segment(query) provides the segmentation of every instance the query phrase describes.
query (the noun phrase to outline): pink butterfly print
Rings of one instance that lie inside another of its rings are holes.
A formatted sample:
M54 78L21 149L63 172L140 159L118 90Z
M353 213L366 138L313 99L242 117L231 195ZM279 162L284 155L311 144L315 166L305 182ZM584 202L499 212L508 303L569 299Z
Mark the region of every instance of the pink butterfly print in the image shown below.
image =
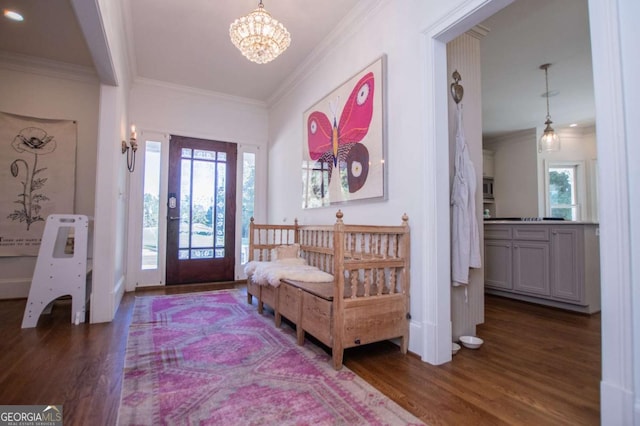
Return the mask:
M367 149L361 142L368 132L373 113L374 87L374 74L370 71L357 82L345 104L340 117L340 122L336 121L336 105L332 103L333 124L324 112L316 111L312 112L307 121L308 143L310 159L317 161L317 167L323 170L328 170L328 179L331 180L333 168L346 169L348 189L351 194L362 188L367 178L369 166L369 154Z

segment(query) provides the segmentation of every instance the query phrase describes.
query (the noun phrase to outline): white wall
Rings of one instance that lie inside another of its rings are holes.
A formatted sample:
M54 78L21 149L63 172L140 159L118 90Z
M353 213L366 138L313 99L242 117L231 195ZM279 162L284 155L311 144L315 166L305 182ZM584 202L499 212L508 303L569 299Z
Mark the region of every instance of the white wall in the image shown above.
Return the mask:
M98 122L99 85L96 77L92 72L82 69L60 72L55 63L47 64L40 61L37 66L25 64L19 65L0 62L0 111L34 117L42 118L76 120L78 133L76 157L75 200L74 213L94 216L94 199L96 156L96 141ZM0 298L14 298L27 297L37 257L1 257L0 262Z
M125 289L124 275L125 267L125 250L127 191L127 171L121 151L120 141L128 138L129 131L128 108L128 97L131 74L126 52L126 44L121 3L116 1L82 2L78 0L73 0L75 11L93 57L94 63L99 64L98 69L101 78L97 161L96 170L94 240L94 255L90 318L91 323L111 321L114 317Z
M431 16L433 8L418 7L414 2L404 1L378 1L349 16L352 22L338 24L343 30L336 33L331 41L332 49L323 57L310 57L314 65L270 110L269 123L269 194L268 219L274 223L290 223L296 218L303 224L332 224L335 220L335 213L340 208L344 213L344 223L373 224L400 224L403 213L408 213L412 236L411 305L412 316L410 350L422 355L421 325L424 318L421 297L423 282L421 275L422 239L432 237L425 234L421 225L423 212L423 177L425 151L419 137L421 125L419 92L425 78L421 74L419 55L421 39L417 20ZM358 203L302 210L301 166L303 145L303 112L344 82L384 54L387 54L386 94L387 165L388 201Z
M247 151L256 153L256 194L254 216L258 221L266 221L267 179L267 149L268 113L264 103L210 92L198 91L193 89L146 80L139 80L134 83L131 93L130 108L130 122L135 123L141 138L146 134L162 135L152 139L166 144L172 134L234 143L238 143L238 173L242 164L242 153ZM159 270L142 272L140 265L139 246L140 236L142 232L142 218L136 203L142 203L143 180L140 176L145 159L141 158L131 181L129 245L131 251L127 257L127 289L132 290L139 286L164 284L164 253L160 253ZM240 248L237 242L235 276L239 279L244 278L243 268L240 264ZM166 239L166 228L160 227L161 251ZM237 235L239 239L241 209L237 208ZM166 181L168 164L164 164L160 178ZM160 200L166 200L166 186L161 186ZM242 179L238 178L238 188L241 189ZM138 156L143 156L143 150L138 150Z
M620 20L621 54L625 59L622 67L625 94L624 98L626 138L628 152L627 161L627 167L629 171L629 206L632 218L637 218L640 211L640 168L636 165L640 156L640 146L638 142L640 138L640 86L637 76L640 71L640 57L637 53L637 41L640 36L640 32L638 28L638 19L640 15L640 2L628 0L620 2ZM640 369L637 363L640 358L640 227L637 220L631 220L630 229L631 250L630 263L633 267L630 283L633 313L631 325L632 329L633 346L630 356L632 360L631 365L635 365L632 388L634 392L634 424L640 424ZM606 360L613 363L612 357L608 356Z
M482 258L484 237L482 199L482 176L483 172L482 151L482 114L480 48L481 39L486 33L483 28L475 27L474 29L463 34L447 44L447 74L450 82L453 82L452 74L456 69L463 79L458 83L464 87L464 94L461 104L463 108L463 126L468 155L474 165L476 186L475 193L475 220L478 226L479 248ZM476 325L484 323L484 268L469 269L469 284L451 288L451 306L452 340L456 341L463 335L476 335ZM457 117L455 100L450 95L448 99L449 115L449 163L450 187L452 187L455 168Z
M538 216L538 178L536 129L528 129L484 141L484 147L494 152L494 177L495 217L533 217Z
M223 95L211 92L197 91L188 88L146 80L137 80L132 87L130 107L131 120L141 129L163 133L209 139L221 141L266 146L268 129L268 117L266 105L257 101Z
M602 349L601 424L640 424L640 373L638 367L640 356L640 278L638 274L640 234L637 218L640 210L640 179L637 163L640 153L637 142L640 135L640 92L637 79L640 63L637 53L637 41L640 37L640 29L637 23L640 16L640 4L634 0L614 0L606 2L589 0L589 5L597 118L600 243L602 283L606 283L602 293Z

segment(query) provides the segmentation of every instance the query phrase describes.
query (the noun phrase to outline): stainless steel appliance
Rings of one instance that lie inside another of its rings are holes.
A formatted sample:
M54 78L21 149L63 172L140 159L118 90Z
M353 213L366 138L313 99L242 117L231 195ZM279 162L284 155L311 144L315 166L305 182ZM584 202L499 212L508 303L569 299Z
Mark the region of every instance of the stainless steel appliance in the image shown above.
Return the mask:
M483 177L483 199L486 200L493 200L494 198L494 179L490 177Z

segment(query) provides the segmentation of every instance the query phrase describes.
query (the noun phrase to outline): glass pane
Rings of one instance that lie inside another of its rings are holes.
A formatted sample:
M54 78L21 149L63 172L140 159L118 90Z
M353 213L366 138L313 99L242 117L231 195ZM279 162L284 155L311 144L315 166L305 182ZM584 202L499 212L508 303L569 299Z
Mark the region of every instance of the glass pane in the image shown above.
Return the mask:
M302 208L319 207L328 204L329 196L329 164L323 161L302 161L302 173L303 193Z
M203 159L215 161L216 156L216 152L214 151L200 150L195 149L193 155L194 159Z
M213 207L212 209L215 178L215 163L207 161L193 161L193 197L191 209L192 211L192 247L197 247L201 248L208 247L213 247L213 232L212 221Z
M573 168L549 168L549 194L551 205L562 204L575 204L575 176Z
M179 250L178 254L178 258L181 260L189 259L189 250L185 249L181 249L183 250Z
M243 153L243 173L242 196L242 219L241 242L241 264L245 264L248 260L249 230L250 218L254 216L255 200L255 153Z
M215 252L215 257L218 258L224 258L225 252L226 251L222 248L223 249L216 249Z
M212 249L192 249L191 252L191 259L209 259L214 257L213 254L214 254Z
M160 202L159 198L160 176L160 162L161 142L147 141L145 145L144 163L143 208L142 260L141 265L142 270L158 268L159 222L159 212Z
M573 220L573 213L574 209L570 208L562 207L564 208L556 208L552 207L551 210L551 216L554 217L564 218L566 220Z
M182 148L181 153L181 157L184 158L191 158L191 154L192 150L189 148Z
M216 247L224 247L225 243L225 218L226 196L226 163L217 163L217 173L215 209L216 213L215 226L216 239L215 244Z
M225 161L225 163L227 159L227 155L226 152L219 152L218 155L218 161Z
M577 220L578 215L577 208L576 173L576 169L573 165L566 167L549 167L549 196L551 216L556 217L561 217L567 220Z
M180 219L179 242L179 248L190 248L190 241L189 237L191 225L191 160L182 159L181 162L181 171L180 192L181 196L180 203Z

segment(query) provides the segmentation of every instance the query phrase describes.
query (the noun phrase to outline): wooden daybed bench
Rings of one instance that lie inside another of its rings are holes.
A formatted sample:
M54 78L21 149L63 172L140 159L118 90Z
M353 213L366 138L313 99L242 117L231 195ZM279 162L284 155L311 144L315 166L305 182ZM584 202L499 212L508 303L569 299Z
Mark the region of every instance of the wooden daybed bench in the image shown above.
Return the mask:
M409 302L410 236L407 215L403 216L401 226L346 225L342 222L343 212L337 211L335 225L319 226L298 225L297 221L292 225L277 225L255 224L252 218L250 226L249 261L265 262L271 260L275 248L299 244L299 255L307 264L333 275L333 282L311 282L282 278L276 286L254 280L253 275L249 275L247 281L248 303L252 303L253 296L257 298L259 312L263 313L263 303L274 309L276 327L280 325L282 315L296 326L298 344L303 345L305 332L313 336L332 350L332 362L335 369L341 369L344 349L368 343L397 338L401 339L400 352L407 353L409 334Z

